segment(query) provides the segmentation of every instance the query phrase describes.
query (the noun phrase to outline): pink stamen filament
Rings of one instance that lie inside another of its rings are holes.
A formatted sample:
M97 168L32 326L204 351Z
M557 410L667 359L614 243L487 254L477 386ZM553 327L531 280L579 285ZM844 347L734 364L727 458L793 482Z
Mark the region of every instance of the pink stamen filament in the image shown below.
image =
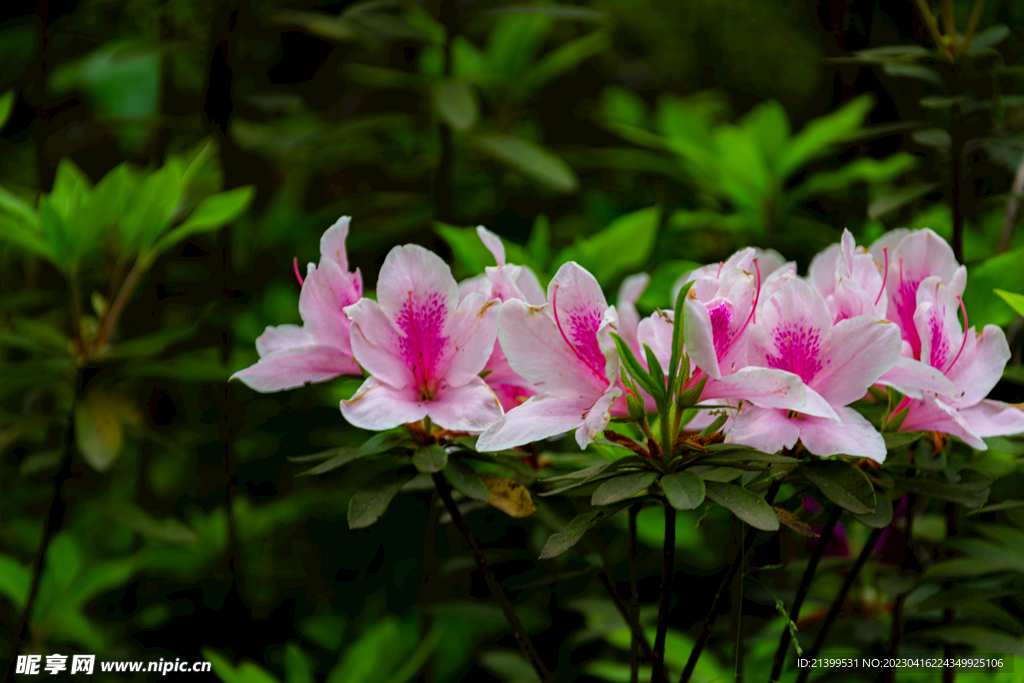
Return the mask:
M874 303L874 306L878 304L882 296L886 290L886 286L888 271L888 254L887 247L883 248L884 260L884 264L883 281L879 292ZM902 259L901 261L901 267L902 265Z
M964 320L963 327L964 332L962 342L957 354L949 365L943 371L944 374L948 373L958 360L962 353L965 347L968 333L968 320L966 310L961 297L959 295L957 299L959 303Z
M300 274L300 271L298 265L297 256L293 260L294 272L299 283L301 288L305 284Z
M576 347L567 337L559 321L557 305L557 293L559 285L556 284L553 289L551 306L555 319L556 325L563 339L574 353L584 365L594 373L606 386L610 383L603 373L594 368L586 358L580 353Z
M721 274L721 270L722 270L724 266L724 262L720 262L719 267L719 268L716 274L716 278L720 278Z

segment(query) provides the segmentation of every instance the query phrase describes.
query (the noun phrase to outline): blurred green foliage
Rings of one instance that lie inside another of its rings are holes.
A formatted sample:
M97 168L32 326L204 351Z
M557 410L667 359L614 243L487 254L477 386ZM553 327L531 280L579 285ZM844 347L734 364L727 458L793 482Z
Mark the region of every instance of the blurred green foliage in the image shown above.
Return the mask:
M482 223L505 237L509 261L533 267L543 281L568 259L594 271L609 294L635 271L652 274L640 309L666 307L677 276L749 244L773 248L802 265L849 226L863 244L893 227L929 227L964 246L971 323L1007 325L1014 357L997 397L1013 402L1024 398L1019 301L992 292L1024 293L1023 231L1004 225L1023 153L1024 1L984 4L967 60L946 64L910 3L823 3L815 10L791 0L599 1L576 5L393 0L342 2L69 0L3 9L0 25L0 657L10 659L44 537L48 542L23 652L84 652L119 659L208 659L225 682L534 680L458 534L432 499L427 475L410 476L370 530L348 530L349 500L394 463L363 446L369 436L344 424L337 407L359 384L352 379L261 397L226 378L256 360L254 341L267 325L299 321L291 259L316 260L319 234L340 215L354 215L348 250L370 288L390 246L416 241L449 255L458 278L493 264L471 227ZM951 534L941 513L959 489L922 489L920 518L911 530L893 525L889 549L863 572L851 596L860 618L839 620L832 640L836 653L888 644L894 600L919 628L907 651L930 653L944 640L973 646L999 636L1024 681L1021 508L998 505L1020 495L1022 445L1014 439L991 439L989 452L969 455L993 511L961 516ZM465 510L490 560L562 679L628 681L629 630L596 576L606 567L616 585L626 586L624 518L590 530L573 552L538 561L546 541L578 513L571 497L535 497L536 513L518 520L478 501ZM723 506L710 504L676 516L677 571L666 665L680 671L741 527ZM774 600L790 601L808 552L802 539L787 531L757 546L742 624L748 680L766 666L784 622ZM638 517L641 622L652 631L664 533L663 511L648 508ZM803 635L835 592L869 530L851 522L849 549L825 562L797 625ZM722 618L693 680L721 680L734 672L736 622ZM923 439L912 452L914 466L945 473L948 455ZM479 471L533 483L537 472L482 464ZM568 471L591 461L551 445L557 465ZM598 443L588 455L614 461L621 449ZM819 525L790 490L791 512ZM955 21L965 27L974 3L959 1ZM364 449L358 467L335 467L355 449ZM927 633L952 608L958 624ZM906 672L899 680L935 680L924 672Z

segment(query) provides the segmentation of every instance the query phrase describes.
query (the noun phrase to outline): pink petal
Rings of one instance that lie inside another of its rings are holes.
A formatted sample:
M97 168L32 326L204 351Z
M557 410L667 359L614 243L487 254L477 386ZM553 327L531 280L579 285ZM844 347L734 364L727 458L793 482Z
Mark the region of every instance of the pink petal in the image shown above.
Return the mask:
M959 303L947 287L943 286L939 278L934 276L925 279L919 286L917 294L917 304L913 319L920 343L920 360L942 371L949 369L964 340L963 331L958 315L960 310Z
M543 305L546 301L546 296L544 290L541 286L535 273L529 268L525 266L519 266L513 279L526 301L532 305L538 306Z
M901 357L892 368L879 377L878 383L893 388L908 397L919 400L923 398L922 392L928 392L938 394L952 398L956 392L956 386L938 369L911 358Z
M784 448L792 448L800 437L799 418L787 418L784 410L761 408L750 405L744 407L735 418L733 426L726 435L725 442L746 445L766 453L775 453Z
M256 339L256 348L259 356L263 357L275 351L299 347L311 346L315 343L312 337L306 329L295 325L282 325L278 326L268 326L263 334Z
M705 304L693 298L688 297L684 304L684 335L686 352L690 358L691 364L703 371L712 379L717 379L722 375L715 346L714 327L710 314ZM670 353L671 345L672 326L669 322L668 331L668 348ZM719 310L725 309L729 306L728 302L724 302L719 305ZM659 358L659 362L666 362Z
M327 381L343 374L360 374L359 366L350 355L335 347L313 345L276 350L263 356L255 365L235 373L230 379L238 379L254 390L266 393L299 387L307 383Z
M520 300L509 300L502 305L497 316L498 339L512 369L547 394L561 398L586 397L590 406L603 393L607 385L587 366L583 363L561 336L554 321L550 316L550 306L533 307Z
M821 367L809 385L821 394L832 406L844 406L864 396L868 388L881 376L895 365L900 358L901 340L899 329L892 322L869 316L861 316L837 323L833 329L829 348L821 358Z
M814 288L824 297L833 294L837 280L837 271L842 254L840 243L834 243L814 256L809 266L807 279Z
M643 355L637 341L637 331L640 320L640 316L635 305L650 281L650 277L645 273L640 273L626 278L622 283L619 289L616 305L619 319L619 333L636 354Z
M885 460L886 450L884 439L867 420L855 410L845 407L836 408L840 421L814 417L806 417L799 420L800 440L810 453L821 456L846 455L870 458L880 463Z
M1011 356L1003 330L996 325L986 325L981 334L973 333L974 327L969 331L966 345L958 361L946 374L957 387L957 404L964 407L973 405L987 396L1001 378L1004 369Z
M638 343L648 345L666 372L671 359L671 346L673 330L673 313L664 311L659 311L639 322L637 333ZM637 357L643 363L644 359Z
M504 246L500 238L496 234L481 226L477 226L476 232L487 249L491 252L495 259L497 266L505 266L505 251Z
M750 326L751 342L749 354L750 364L785 370L799 375L808 385L824 367L824 356L832 337L832 318L823 298L805 282L791 278L772 296L758 315L756 324Z
M815 390L809 387L805 386L805 391L807 398L807 404L798 411L805 415L824 418L835 421L839 421L839 418L833 406Z
M350 399L341 401L341 411L344 418L355 427L373 431L380 431L421 420L428 414L429 403L419 399L419 394L415 385L397 389L381 382L375 377L369 377Z
M538 393L537 388L530 382L513 371L499 343L497 343L483 370L488 373L484 380L498 398L504 411L506 412L520 405L528 398Z
M961 411L930 395L926 395L924 401L912 401L909 407L908 413L900 428L900 432L925 431L936 431L956 436L970 446L980 450L986 450L987 446L967 422Z
M492 289L490 281L486 273L462 280L458 285L458 293L460 301L471 293L477 292L483 294L486 298Z
M561 399L549 396L538 396L530 399L520 406L510 411L487 429L475 445L479 451L498 451L521 445L576 429L582 425L588 410L594 406L594 399L587 397Z
M575 435L577 443L581 449L585 449L587 445L596 439L609 424L611 417L611 410L614 400L623 393L619 387L611 386L587 412L583 424L579 426Z
M495 346L496 334L495 316L498 310L498 299L487 301L483 295L475 293L467 296L452 315L445 334L446 341L438 353L435 368L438 377L443 377L449 386L454 387L465 385L482 371Z
M444 428L455 431L482 432L502 417L503 412L494 394L480 377L475 377L469 382L460 386L449 386L439 389L434 400L427 403L427 414L435 423Z
M571 260L560 267L548 285L548 300L552 307L552 314L563 336L575 349L584 362L598 374L608 375L607 368L612 362L602 350L598 341L598 330L602 326L604 314L609 308L602 291L594 276ZM503 345L508 353L507 345Z
M972 431L982 437L1014 435L1024 432L1024 411L1017 406L997 401L985 399L974 405L960 410L961 416L970 427Z
M742 399L760 407L790 409L802 411L808 402L804 384L797 375L787 372L768 368L748 367L717 379L709 379L700 398L707 400L723 398Z
M458 287L447 264L436 254L418 245L395 246L388 254L378 276L377 299L382 310L404 333L408 334L410 302L415 313L425 316L421 323L439 332L445 327L448 317L456 308L458 301ZM399 322L400 316L404 322Z
M329 259L338 265L341 271L348 271L348 264L346 248L346 239L348 234L351 217L343 216L322 235L320 242L321 259Z
M316 269L310 269L301 290L299 304L299 311L305 328L318 343L348 348L349 321L342 309L360 300L360 292L355 286L352 274L345 272L334 260L324 259Z
M345 312L352 319L351 338L351 347L356 360L373 376L396 389L402 389L411 385L416 387L416 380L396 341L399 337L399 333L381 308L378 303L369 299L362 299L355 304L346 308Z

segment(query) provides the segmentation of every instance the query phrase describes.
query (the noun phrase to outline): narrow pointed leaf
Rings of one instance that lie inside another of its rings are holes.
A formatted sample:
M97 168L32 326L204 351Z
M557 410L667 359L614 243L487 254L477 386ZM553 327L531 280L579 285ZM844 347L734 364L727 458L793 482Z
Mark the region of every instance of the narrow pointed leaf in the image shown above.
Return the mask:
M475 470L459 460L450 457L442 472L453 488L468 497L480 501L487 502L490 496L490 492Z
M415 472L403 468L382 473L374 477L352 495L348 508L348 524L350 529L364 528L373 524L382 516L390 502L402 487L415 476Z
M805 462L798 466L797 471L818 488L829 500L855 514L866 515L872 513L876 505L876 498L873 486L864 473L855 466L840 460L818 460L820 461Z

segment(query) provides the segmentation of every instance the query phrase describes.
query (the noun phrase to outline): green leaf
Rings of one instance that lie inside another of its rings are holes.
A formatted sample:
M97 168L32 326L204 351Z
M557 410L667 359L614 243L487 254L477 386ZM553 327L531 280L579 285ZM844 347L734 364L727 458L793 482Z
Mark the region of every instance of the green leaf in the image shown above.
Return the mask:
M162 168L144 177L133 190L123 216L119 224L123 247L131 251L150 246L167 225L184 189L182 176L184 171L176 160L169 160Z
M565 552L577 544L588 530L621 510L622 506L599 509L577 516L568 523L562 531L554 533L548 538L539 555L540 559L549 559Z
M839 143L853 132L860 128L865 117L874 106L873 97L862 95L849 101L837 110L825 116L814 119L807 124L798 134L791 138L780 154L777 163L777 175L781 178L786 178L808 162L832 152L834 145Z
M661 477L660 484L670 504L678 510L685 510L694 509L704 502L705 496L705 481L693 473L685 470L680 472L665 475Z
M821 491L827 498L836 504L856 514L865 515L872 513L876 506L876 498L873 486L864 473L857 467L841 460L818 460L801 463L796 470Z
M86 256L99 257L107 233L121 217L124 210L131 184L130 170L125 162L105 175L91 192L85 196L77 210L68 216L70 251L73 258L80 258Z
M429 473L440 472L447 466L448 458L447 453L443 447L437 444L419 447L413 454L413 463L420 472Z
M575 193L579 187L579 180L570 167L560 158L546 149L534 143L515 136L494 134L475 137L474 143L479 149L540 184L564 193Z
M607 50L610 44L609 36L604 31L597 31L587 35L564 43L547 54L525 72L519 86L522 92L529 93L539 88L550 81L577 68L581 64Z
M47 244L53 256L52 264L62 271L66 271L68 266L69 249L68 240L68 230L65 220L53 206L50 198L44 195L40 199L38 211L40 230L41 235Z
M913 632L912 636L913 640L936 640L946 643L971 646L984 653L1008 654L1018 657L1024 657L1024 641L1019 637L992 629L978 626L958 625L947 625Z
M738 518L756 528L768 531L776 531L779 527L779 520L771 506L767 504L764 498L740 486L712 481L705 481L706 494L709 499L733 512Z
M645 471L622 474L606 480L599 485L592 495L591 504L596 506L603 505L609 505L633 497L650 486L658 477L658 473Z
M433 93L433 102L434 110L445 123L457 130L466 130L472 127L477 121L479 117L479 108L475 92L471 84L465 81L447 81L438 86Z
M1009 27L1004 24L995 24L977 32L974 35L968 52L971 54L977 53L992 48L1003 41L1011 35L1011 31Z
M786 200L788 205L795 207L810 198L826 194L837 194L849 191L852 186L858 183L873 185L890 183L917 167L918 159L907 152L898 152L884 159L877 159L869 157L862 157L845 164L836 170L815 173L787 193Z
M39 225L37 213L35 209L16 195L5 189L0 186L0 210L10 215L26 225L35 228Z
M906 491L964 505L970 508L980 508L987 499L989 492L988 486L993 480L987 479L976 482L951 484L929 479L902 477L896 477L894 481L898 486Z
M193 234L215 230L235 220L247 209L255 194L255 186L245 186L232 190L212 195L201 202L187 220L159 239L148 253L159 254Z
M236 667L225 657L209 648L202 648L201 652L206 660L210 662L213 672L225 683L280 683L277 679L259 665L249 661L243 661Z
M460 460L453 458L449 458L447 464L442 471L445 477L455 490L472 499L485 502L489 500L490 492L478 474L471 467Z
M625 341L617 334L613 332L611 336L618 350L621 364L625 366L630 378L635 381L660 404L665 398L665 390L663 384L657 383L638 361Z
M943 85L943 79L941 75L934 70L923 66L912 64L893 62L888 62L883 65L883 71L890 76L908 78L926 81L938 85Z
M348 523L350 529L359 529L372 525L382 516L391 501L401 488L415 476L414 472L403 468L384 472L374 477L362 487L353 494L348 506Z
M27 596L31 579L29 568L22 564L13 557L0 553L0 594L7 598L19 612L23 609Z
M89 465L98 472L106 472L120 454L123 442L123 432L116 405L108 401L100 394L91 394L75 404L74 413L75 433L78 450Z
M622 274L636 271L643 267L654 250L660 218L660 210L657 206L644 209L620 216L599 232L585 239L579 239L572 245L561 252L556 259L556 266L571 260L576 261L593 273L600 283L609 283Z
M882 528L886 527L891 523L893 515L893 510L892 503L888 495L883 492L876 491L875 507L873 512L863 515L859 514L855 515L856 519L867 526L874 528Z
M1024 507L1024 501L1004 501L999 503L968 511L965 515L969 516L978 515L990 512L994 512L1002 510Z
M348 647L336 666L327 676L326 683L380 683L385 674L397 667L414 642L415 632L403 629L398 621L392 617L386 617L370 624L366 631L353 643Z
M0 130L1 132L6 125L15 103L16 89L10 89L2 95L0 95Z
M933 192L941 186L942 182L932 182L930 183L916 183L874 200L868 205L868 215L869 219L875 219L900 208Z
M520 76L534 59L535 55L554 26L554 22L550 17L537 13L526 14L515 13L502 15L497 19L489 35L486 50L486 59L490 72L514 78Z
M286 647L285 654L285 666L286 676L285 683L316 683L316 679L314 676L314 668L309 658L299 645L294 642L289 642Z
M1019 315L1024 315L1024 295L1005 291L1000 289L995 289L994 292L1001 298Z
M302 474L319 475L331 471L363 456L360 447L355 447L349 446L332 449L316 454L299 458L292 458L293 461L301 462L307 460L326 459L325 461L307 471L302 472Z
M921 432L895 432L885 431L883 435L885 442L887 451L897 450L905 448L917 442L924 434Z
M985 324L1007 325L1016 317L1017 312L1008 299L1000 294L1000 299L991 295L996 290L1008 293L1024 291L1024 270L1019 266L1024 255L1024 246L1009 252L989 258L979 265L972 267L962 300L970 314L970 321L979 331Z

